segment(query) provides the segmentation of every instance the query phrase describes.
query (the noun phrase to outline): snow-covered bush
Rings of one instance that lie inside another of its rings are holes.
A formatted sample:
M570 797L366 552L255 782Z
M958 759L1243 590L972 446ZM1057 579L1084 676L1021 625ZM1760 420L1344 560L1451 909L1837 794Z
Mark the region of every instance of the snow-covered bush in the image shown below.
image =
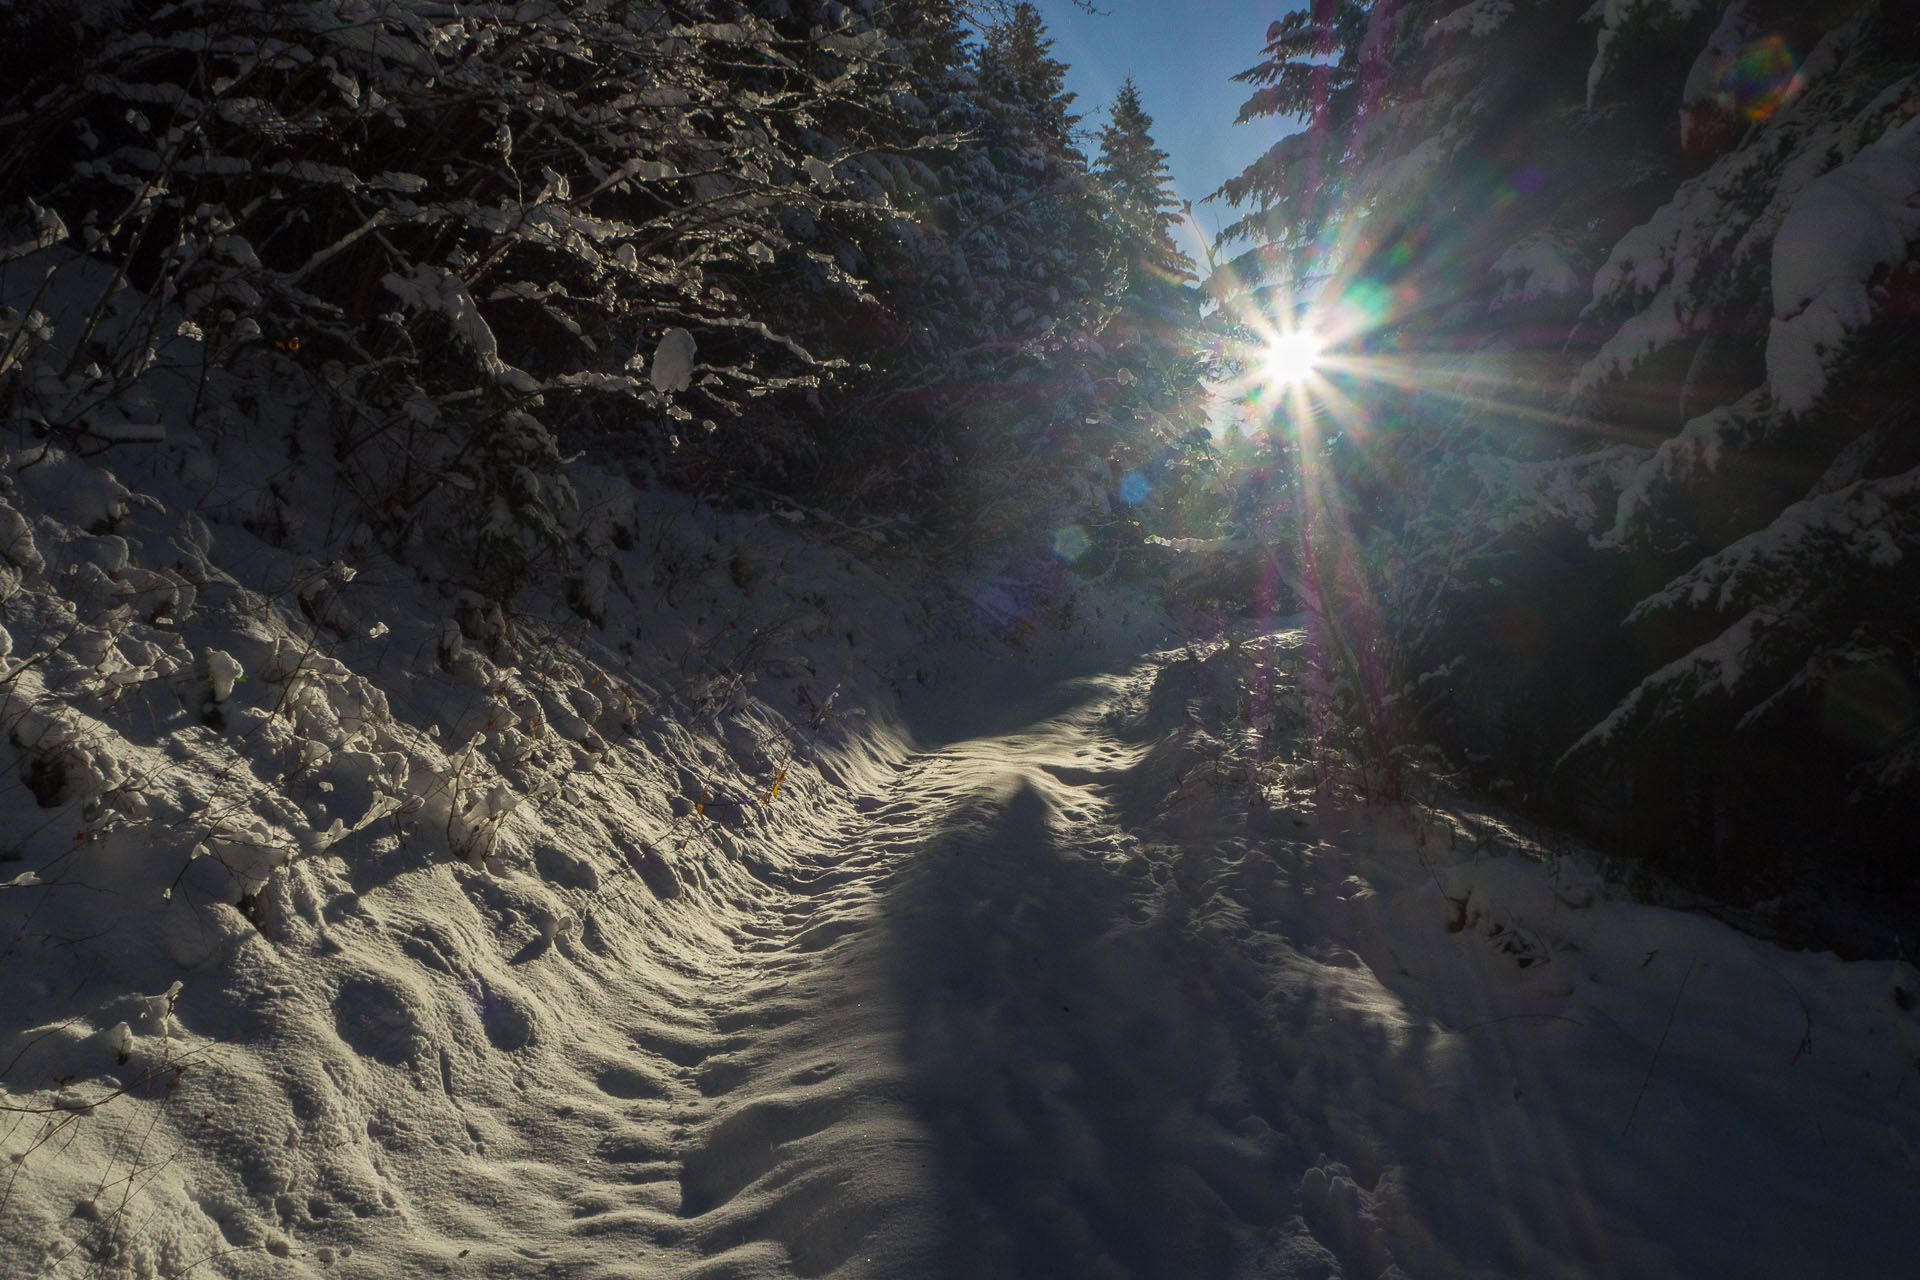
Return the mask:
M1109 216L1071 136L1074 117L1036 12L1012 5L976 46L962 6L635 0L609 5L245 4L195 0L156 10L46 2L0 16L2 256L28 271L89 276L93 302L68 314L47 314L19 273L0 318L0 391L19 419L86 453L154 439L149 372L194 384L196 419L221 428L221 406L203 403L210 369L255 377L259 397L300 401L329 438L315 442L357 492L368 537L407 558L439 553L456 573L501 595L575 559L581 517L565 460L588 450L629 474L730 497L747 486L938 527L943 539L1048 523L1059 486L1112 485L1180 435L1115 391L1117 370L1142 361L1103 331L1128 306L1108 302ZM1043 396L1041 368L1063 360L1086 370ZM280 494L259 515L270 530L291 518ZM1181 370L1176 393L1193 401L1198 379ZM1007 458L1032 459L1009 475L986 476Z
M827 364L778 330L771 268L806 263L819 289L861 292L839 259L809 243L803 229L873 205L871 195L833 177L885 102L884 39L855 19L793 31L704 0L601 6L364 4L297 6L191 2L154 11L46 3L6 14L1 198L10 256L100 276L90 309L58 318L10 305L0 366L13 411L84 452L147 437L127 390L158 360L209 367L274 352L330 419L340 468L359 492L371 529L400 551L422 540L450 544L477 580L507 586L564 552L573 506L562 468L563 440L602 444L617 420L622 451L656 473L716 447L702 418L735 416L752 397L818 380ZM830 114L841 130L829 137L812 123Z

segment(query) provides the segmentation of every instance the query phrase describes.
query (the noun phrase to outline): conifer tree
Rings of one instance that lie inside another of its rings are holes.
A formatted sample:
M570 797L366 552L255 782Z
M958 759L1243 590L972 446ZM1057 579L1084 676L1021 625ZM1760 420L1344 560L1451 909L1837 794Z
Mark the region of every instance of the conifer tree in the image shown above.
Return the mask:
M1022 141L1055 148L1064 154L1079 155L1072 145L1072 131L1081 118L1071 110L1076 95L1065 88L1066 65L1051 56L1052 44L1040 14L1032 4L1022 0L1010 9L1005 17L989 23L977 51L977 64L983 92L1007 115L1007 123L1025 127L1033 136Z
M967 37L963 7L961 0L893 0L876 15L877 24L892 35L906 51L919 89L932 88L967 63Z
M1268 26L1262 60L1233 79L1257 87L1239 111L1235 125L1274 117L1304 120L1305 129L1285 135L1216 193L1234 206L1252 206L1220 234L1221 244L1251 241L1255 248L1230 262L1227 278L1253 287L1277 274L1297 275L1309 268L1311 253L1353 174L1353 159L1377 98L1378 76L1365 73L1362 59L1378 60L1379 40L1368 41L1375 0L1314 0L1313 7L1288 13Z
M903 512L949 547L974 548L1016 539L1037 520L1059 515L1062 487L1088 504L1098 497L1086 473L1107 470L1101 445L1076 429L1075 399L1090 396L1097 377L1081 365L1103 311L1101 236L1084 156L1073 146L1074 102L1040 16L1030 4L999 9L974 43L965 25L979 14L966 0L905 0L876 9L876 21L896 41L902 137L918 143L912 150L862 157L856 167L878 180L891 212L863 242L876 308L848 315L864 339L848 354L871 367L823 400L822 420L835 423L823 440L817 475L839 501Z
M1181 535L1203 530L1208 521L1210 455L1206 446L1204 377L1210 372L1191 260L1179 248L1172 233L1179 220L1166 155L1151 135L1152 121L1131 78L1126 79L1098 136L1100 145L1092 176L1099 191L1108 256L1104 292L1116 305L1101 321L1098 341L1114 368L1101 382L1110 388L1100 408L1116 425L1107 451L1116 476L1106 537L1118 550L1131 553L1148 534Z
M1920 39L1910 5L1868 0L1808 7L1775 0L1455 5L1445 0L1324 0L1270 28L1242 120L1289 115L1305 121L1221 191L1247 210L1226 236L1252 246L1215 279L1243 314L1276 316L1284 296L1316 317L1363 316L1347 333L1348 376L1294 442L1293 488L1319 487L1322 537L1312 550L1359 587L1327 612L1368 596L1376 612L1329 642L1386 636L1401 673L1437 678L1385 694L1489 781L1502 777L1547 815L1716 892L1753 892L1821 856L1920 890L1895 848L1920 797L1920 627L1914 602L1916 452L1906 431L1916 400L1889 353L1911 337L1920 219L1920 138L1911 75Z
M1152 118L1145 110L1131 76L1124 81L1111 109L1109 122L1099 130L1099 152L1092 172L1106 195L1108 212L1122 243L1126 290L1136 291L1145 280L1172 282L1192 279L1193 263L1175 244L1170 230L1178 222L1167 153L1158 147L1151 136Z

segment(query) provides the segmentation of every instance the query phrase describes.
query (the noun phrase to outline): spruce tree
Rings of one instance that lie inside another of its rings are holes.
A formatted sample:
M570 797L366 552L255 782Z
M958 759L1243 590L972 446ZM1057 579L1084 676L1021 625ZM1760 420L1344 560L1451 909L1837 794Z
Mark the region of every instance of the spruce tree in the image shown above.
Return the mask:
M1106 197L1108 216L1118 235L1123 254L1123 288L1137 293L1143 280L1174 282L1192 279L1193 263L1177 246L1170 232L1178 219L1167 153L1156 146L1150 131L1154 120L1145 110L1131 76L1125 80L1111 109L1109 122L1099 130L1099 151L1092 171Z
M1292 11L1269 25L1260 61L1233 79L1257 87L1236 116L1235 125L1274 117L1304 121L1305 129L1284 136L1216 193L1233 205L1251 207L1220 234L1223 246L1250 240L1255 248L1233 260L1219 288L1232 279L1252 288L1277 275L1300 275L1312 269L1312 253L1347 187L1358 145L1374 104L1376 86L1362 70L1363 55L1378 56L1378 42L1368 43L1373 0L1316 0L1311 10Z
M1099 499L1088 473L1107 469L1099 441L1088 439L1075 404L1092 395L1097 375L1083 366L1103 311L1101 238L1085 160L1073 144L1073 99L1039 13L1030 5L1009 7L972 42L963 24L973 7L955 0L907 0L877 8L876 20L893 40L903 93L897 97L901 137L916 144L895 154L863 156L857 166L885 190L890 213L863 244L876 307L848 317L865 327L865 341L848 354L869 368L823 401L822 419L836 423L822 447L817 475L832 501L907 515L949 549L997 549L1063 517L1062 491L1084 508Z
M1278 317L1284 298L1340 330L1349 376L1286 430L1295 493L1317 493L1320 536L1297 544L1354 589L1329 603L1330 643L1385 636L1385 665L1435 679L1382 692L1409 730L1439 736L1483 783L1503 778L1547 815L1712 890L1765 896L1820 856L1917 888L1894 849L1920 797L1920 626L1912 575L1915 545L1914 397L1890 353L1911 341L1920 214L1920 133L1911 86L1920 33L1910 7L1886 0L1720 3L1457 5L1441 0L1350 0L1291 15L1271 28L1242 119L1289 115L1306 121L1222 190L1247 211L1227 235L1252 247L1215 279L1243 315Z
M1051 56L1052 44L1040 13L1031 3L1021 0L1002 18L988 24L977 52L977 65L983 93L1007 112L1006 123L1019 132L1030 131L1033 136L1025 141L1058 149L1063 154L1079 155L1072 146L1072 133L1081 118L1071 110L1076 95L1065 88L1066 65Z
M1107 389L1099 408L1114 426L1106 449L1114 478L1105 538L1121 553L1137 555L1141 539L1154 534L1179 536L1208 530L1211 456L1206 444L1204 380L1211 370L1201 328L1192 261L1179 249L1172 231L1179 221L1167 154L1157 146L1136 84L1127 78L1098 134L1099 150L1092 176L1099 193L1106 250L1104 293L1115 305L1101 320L1098 343L1113 369L1099 381Z

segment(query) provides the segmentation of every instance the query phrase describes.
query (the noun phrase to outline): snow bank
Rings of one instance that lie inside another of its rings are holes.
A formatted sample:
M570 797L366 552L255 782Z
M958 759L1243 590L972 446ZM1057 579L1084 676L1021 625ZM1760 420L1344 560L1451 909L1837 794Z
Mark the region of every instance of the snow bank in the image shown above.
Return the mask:
M438 1273L734 1276L1434 1274L1690 1276L1721 1269L1879 1272L1920 1246L1904 1208L1920 1178L1920 1091L1899 1089L1920 1047L1920 1024L1889 993L1916 989L1911 968L1785 953L1658 898L1438 791L1416 810L1368 803L1354 765L1315 745L1306 640L1298 630L1195 651L1149 652L1138 600L1088 597L1052 645L1018 653L964 620L968 596L832 549L800 522L723 515L582 473L610 565L590 619L508 612L377 563L354 575L253 534L223 502L185 522L178 456L116 471L131 500L109 534L51 515L24 484L0 500L12 636L5 762L24 783L0 796L14 862L0 882L0 920L11 938L0 1097L24 1119L0 1133L13 1175L0 1218L9 1264L39 1275L382 1276ZM1543 502L1578 500L1542 475Z

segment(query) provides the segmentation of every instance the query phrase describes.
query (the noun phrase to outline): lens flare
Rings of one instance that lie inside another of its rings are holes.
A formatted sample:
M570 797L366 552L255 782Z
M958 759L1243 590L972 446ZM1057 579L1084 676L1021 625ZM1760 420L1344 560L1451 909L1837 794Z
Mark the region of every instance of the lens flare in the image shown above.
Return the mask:
M1312 334L1302 331L1279 334L1269 341L1263 356L1263 369L1267 380L1278 387L1295 386L1306 382L1316 372L1324 344Z
M1074 562L1081 558L1091 548L1091 541L1085 530L1076 524L1057 531L1053 540L1053 549L1056 556L1065 561Z
M1822 693L1821 727L1832 737L1862 752L1885 751L1914 721L1917 706L1914 692L1900 672L1889 663L1844 668L1831 674Z
M1741 117L1751 122L1767 120L1804 85L1795 57L1782 37L1773 35L1747 45L1720 65L1717 99Z

